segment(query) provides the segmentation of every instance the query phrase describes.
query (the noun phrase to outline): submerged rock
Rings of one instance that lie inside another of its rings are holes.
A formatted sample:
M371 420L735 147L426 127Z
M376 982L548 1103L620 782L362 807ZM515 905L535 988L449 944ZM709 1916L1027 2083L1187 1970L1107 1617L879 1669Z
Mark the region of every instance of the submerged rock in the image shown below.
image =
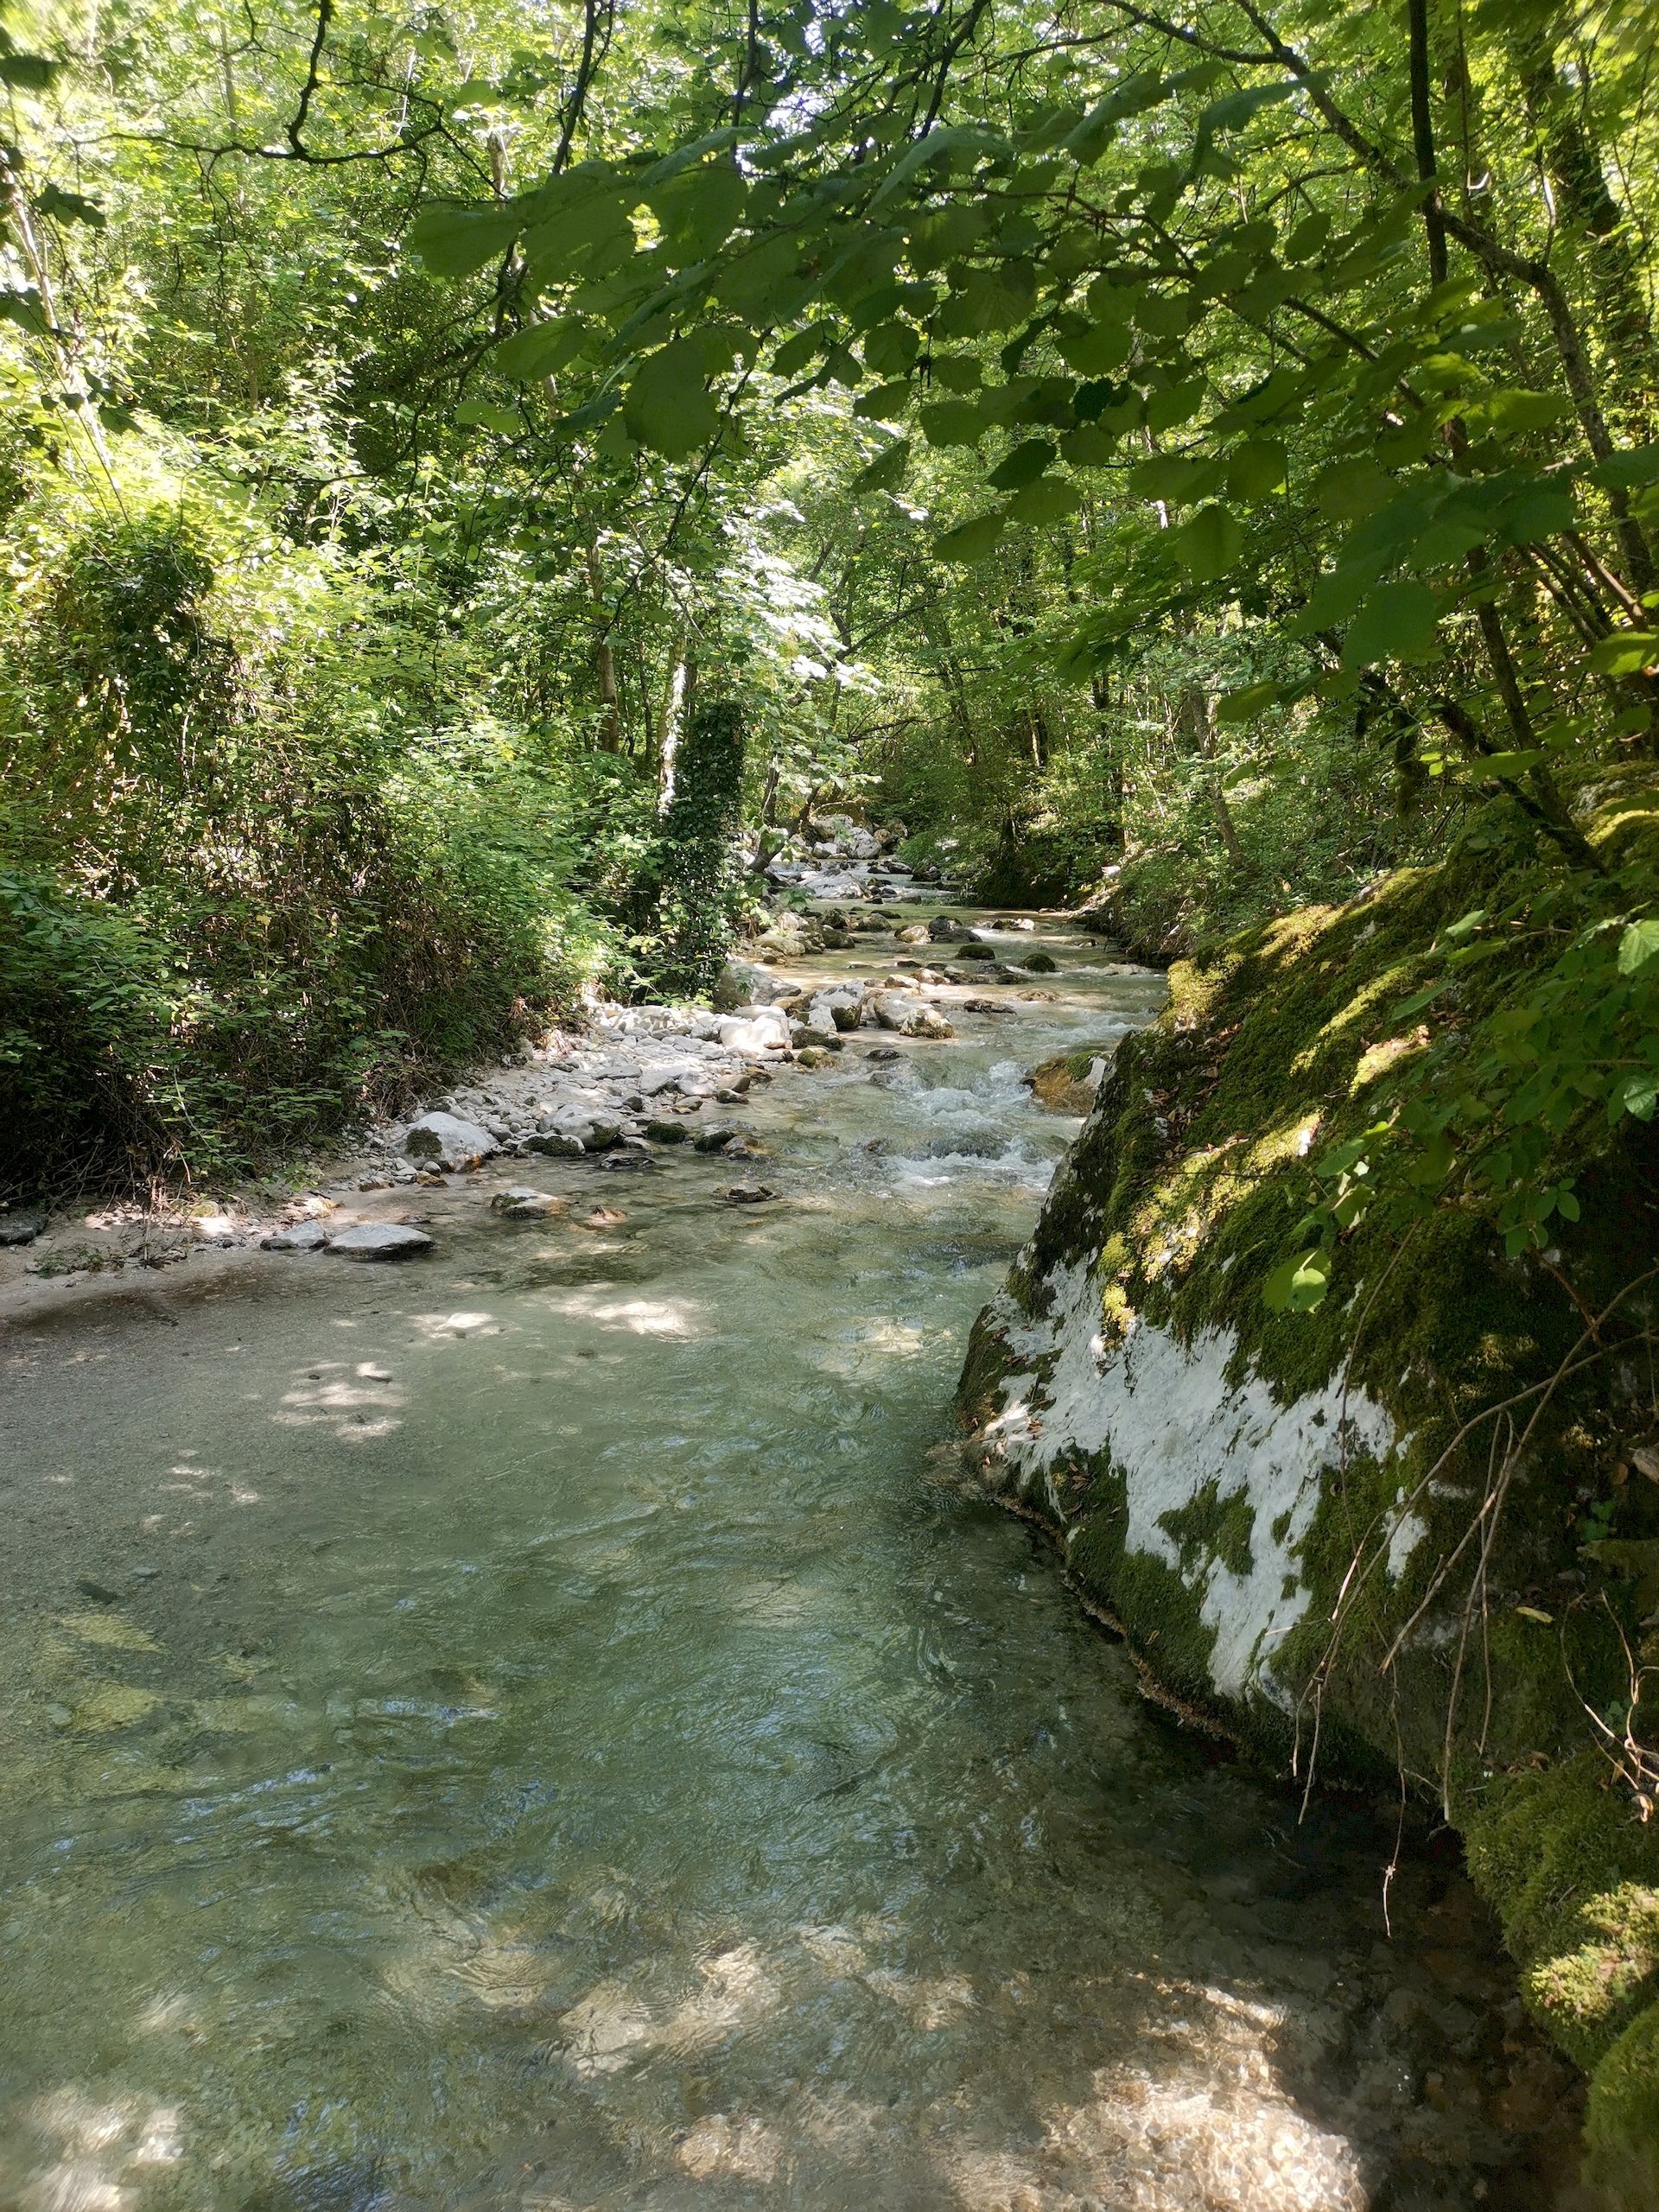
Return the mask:
M327 1238L327 1249L332 1253L359 1261L401 1260L433 1249L434 1238L414 1226L398 1224L362 1224L340 1230Z
M495 1194L491 1200L491 1209L512 1220L531 1221L556 1217L568 1211L568 1201L563 1198L531 1187L518 1186Z

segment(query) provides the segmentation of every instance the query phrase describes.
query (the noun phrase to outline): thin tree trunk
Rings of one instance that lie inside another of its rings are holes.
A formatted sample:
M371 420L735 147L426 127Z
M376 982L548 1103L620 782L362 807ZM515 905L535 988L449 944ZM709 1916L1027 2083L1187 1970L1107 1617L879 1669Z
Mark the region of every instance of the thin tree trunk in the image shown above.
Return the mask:
M591 543L585 552L585 567L591 600L601 622L594 647L594 662L601 708L600 746L606 753L619 753L623 750L621 712L615 664L606 607L602 569L597 543Z

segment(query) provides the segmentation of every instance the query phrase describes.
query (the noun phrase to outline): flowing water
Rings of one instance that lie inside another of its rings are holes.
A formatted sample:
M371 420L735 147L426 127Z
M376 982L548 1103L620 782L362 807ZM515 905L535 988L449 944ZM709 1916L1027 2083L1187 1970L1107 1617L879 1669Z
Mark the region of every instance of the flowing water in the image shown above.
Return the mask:
M861 1035L830 1068L757 1093L772 1205L733 1207L717 1162L674 1154L655 1176L559 1175L627 1217L602 1232L455 1211L433 1258L391 1270L317 1257L12 1329L5 1346L3 1495L13 1532L3 1648L0 2203L35 2212L765 2206L1297 2212L1565 2202L1540 2172L1572 2131L1560 2073L1529 2040L1480 1914L1451 1861L1408 1853L1382 1912L1392 1827L1356 1805L1296 1806L1141 1700L1126 1655L1086 1621L1029 1529L958 1495L934 1472L967 1328L1028 1228L1072 1125L1040 1114L1018 1078L1031 1061L1145 1020L1159 989L1051 928L1065 967L1052 1001L1021 1000L883 1063Z

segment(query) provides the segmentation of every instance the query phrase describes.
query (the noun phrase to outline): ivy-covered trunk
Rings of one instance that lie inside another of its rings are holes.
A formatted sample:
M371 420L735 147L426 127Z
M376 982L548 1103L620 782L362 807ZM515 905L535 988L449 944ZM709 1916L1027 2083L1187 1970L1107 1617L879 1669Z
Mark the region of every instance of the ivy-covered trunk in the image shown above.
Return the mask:
M683 997L710 993L733 941L740 874L736 852L745 762L746 733L741 710L732 700L715 699L697 706L678 744L673 797L663 817L661 831L638 893L638 920L648 948L645 964L654 984L665 993Z

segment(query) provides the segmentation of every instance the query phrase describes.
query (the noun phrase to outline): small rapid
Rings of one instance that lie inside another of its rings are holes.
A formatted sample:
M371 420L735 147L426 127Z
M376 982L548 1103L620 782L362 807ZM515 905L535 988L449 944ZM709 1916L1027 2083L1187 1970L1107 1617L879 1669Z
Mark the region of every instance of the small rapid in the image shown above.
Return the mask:
M26 2212L583 2212L588 2208L900 2207L925 2212L1426 2212L1560 2204L1573 2115L1564 2073L1532 2040L1482 1912L1449 1858L1397 1848L1394 1825L1357 1802L1297 1803L1142 1699L1128 1656L1082 1615L1036 1535L951 1486L950 1399L971 1322L1018 1249L1077 1124L1039 1111L1021 1076L1048 1054L1103 1047L1153 1014L1160 981L1116 969L1064 925L1042 925L1061 971L959 1013L949 1042L854 1035L817 1072L784 1072L746 1108L773 1200L734 1207L728 1167L680 1147L648 1175L556 1171L589 1216L511 1224L466 1192L434 1227L437 1251L394 1271L316 1259L16 1323L4 1338L3 1477L14 1550L3 1625L0 2203Z

